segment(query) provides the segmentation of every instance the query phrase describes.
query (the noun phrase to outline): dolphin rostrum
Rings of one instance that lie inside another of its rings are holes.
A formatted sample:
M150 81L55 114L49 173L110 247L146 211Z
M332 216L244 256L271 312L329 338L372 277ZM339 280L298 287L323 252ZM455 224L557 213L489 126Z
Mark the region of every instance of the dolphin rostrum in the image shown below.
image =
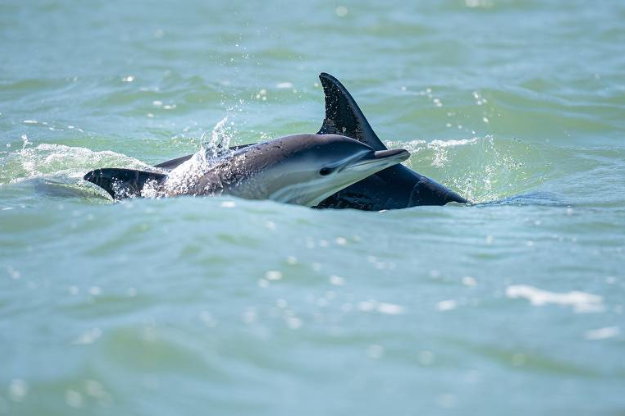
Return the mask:
M444 205L450 202L467 203L466 199L444 186L398 163L339 191L319 203L318 208L351 208L370 211L407 208L424 205ZM326 73L319 75L325 94L325 119L317 135L338 134L355 139L379 151L388 150L375 133L354 99L344 86L334 77ZM193 155L188 155L162 163L155 166L165 169L172 169L189 159Z
M377 172L406 160L410 153L402 149L376 151L369 146L356 140L340 135L324 135L304 134L283 137L271 141L237 148L211 160L207 159L205 151L201 151L179 164L167 174L154 172L109 168L95 170L86 174L84 179L102 187L115 199L140 196L219 195L224 194L249 199L266 199L311 207L343 189Z

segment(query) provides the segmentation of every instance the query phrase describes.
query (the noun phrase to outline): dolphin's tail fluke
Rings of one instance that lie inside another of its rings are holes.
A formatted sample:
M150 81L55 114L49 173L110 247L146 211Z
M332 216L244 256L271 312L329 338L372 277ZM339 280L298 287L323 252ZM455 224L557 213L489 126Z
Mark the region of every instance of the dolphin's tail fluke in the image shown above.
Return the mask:
M343 85L334 77L326 73L321 73L319 77L323 87L325 96L325 118L322 127L317 134L337 134L346 136L357 140L372 147L375 150L386 150L387 148L376 135L363 113L351 95Z
M167 175L158 173L127 169L111 168L105 168L92 171L86 174L84 179L97 185L105 190L113 199L118 200L131 197L137 197L142 196L142 192L147 184L158 185L164 181Z

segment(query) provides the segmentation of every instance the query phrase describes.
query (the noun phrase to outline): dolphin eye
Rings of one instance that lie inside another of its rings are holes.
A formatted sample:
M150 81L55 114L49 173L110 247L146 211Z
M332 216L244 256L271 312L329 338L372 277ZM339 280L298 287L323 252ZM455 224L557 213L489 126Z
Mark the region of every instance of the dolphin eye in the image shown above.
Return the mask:
M328 167L323 167L319 172L320 175L322 176L326 176L332 172L332 169Z

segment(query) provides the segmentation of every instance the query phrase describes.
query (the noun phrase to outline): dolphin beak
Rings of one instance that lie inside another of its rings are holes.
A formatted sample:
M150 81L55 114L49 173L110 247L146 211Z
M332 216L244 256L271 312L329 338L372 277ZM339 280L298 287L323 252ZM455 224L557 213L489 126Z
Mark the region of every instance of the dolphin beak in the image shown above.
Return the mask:
M373 151L366 153L361 157L345 166L346 169L363 170L368 170L378 171L387 167L389 167L402 162L406 160L410 157L410 153L404 149L391 149L393 150Z
M402 162L406 160L410 157L410 153L404 149L394 149L390 150L375 151L373 154L373 159L378 160L397 161L396 163Z

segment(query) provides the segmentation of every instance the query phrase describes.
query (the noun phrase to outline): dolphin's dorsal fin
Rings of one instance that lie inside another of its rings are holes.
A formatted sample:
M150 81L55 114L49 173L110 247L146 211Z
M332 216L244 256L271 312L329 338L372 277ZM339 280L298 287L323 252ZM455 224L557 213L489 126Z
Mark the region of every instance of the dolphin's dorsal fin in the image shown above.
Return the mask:
M184 156L174 159L155 165L155 167L168 170L172 170L179 166L190 159L195 155L194 154L192 154Z
M370 146L375 150L387 150L386 146L382 143L373 130L364 115L351 95L343 85L334 77L326 73L321 73L319 77L323 87L325 95L325 118L322 127L317 134L340 134L360 141Z
M84 179L97 185L102 188L113 198L117 200L132 197L136 197L141 196L141 193L146 183L152 181L158 184L164 181L167 175L159 173L135 170L128 169L108 168L93 170L85 175Z

